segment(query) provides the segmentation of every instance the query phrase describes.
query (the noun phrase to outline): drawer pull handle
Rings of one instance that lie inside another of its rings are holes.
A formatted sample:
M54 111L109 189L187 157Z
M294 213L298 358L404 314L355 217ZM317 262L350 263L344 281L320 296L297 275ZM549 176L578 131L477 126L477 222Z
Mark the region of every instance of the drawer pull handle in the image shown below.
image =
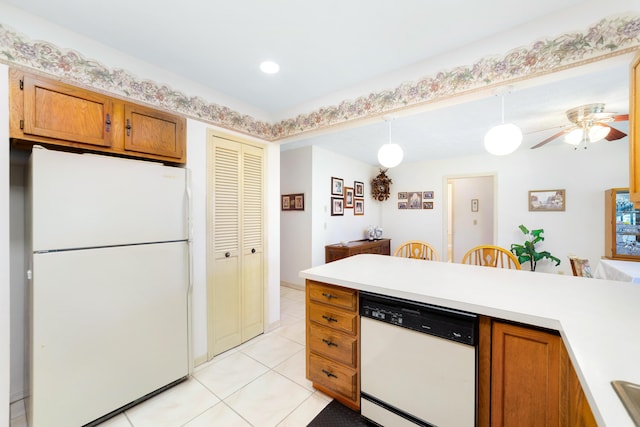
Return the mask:
M338 320L332 317L326 315L322 315L323 316L321 317L329 322L337 322Z
M330 339L328 340L323 338L322 341L323 342L329 346L333 346L337 347L338 345L330 340Z
M328 299L331 300L333 298L337 299L338 297L334 295L329 293L324 293L323 291L322 295Z
M322 371L327 377L331 378L334 377L332 378L336 378L338 377L334 374L324 369L322 369Z

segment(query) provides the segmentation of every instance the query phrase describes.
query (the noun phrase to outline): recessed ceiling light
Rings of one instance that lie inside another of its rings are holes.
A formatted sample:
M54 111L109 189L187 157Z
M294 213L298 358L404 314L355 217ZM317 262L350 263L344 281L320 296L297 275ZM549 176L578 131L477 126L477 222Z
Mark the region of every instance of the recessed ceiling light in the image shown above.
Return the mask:
M278 64L272 61L265 61L260 64L260 68L264 73L269 74L274 74L278 72L280 68Z

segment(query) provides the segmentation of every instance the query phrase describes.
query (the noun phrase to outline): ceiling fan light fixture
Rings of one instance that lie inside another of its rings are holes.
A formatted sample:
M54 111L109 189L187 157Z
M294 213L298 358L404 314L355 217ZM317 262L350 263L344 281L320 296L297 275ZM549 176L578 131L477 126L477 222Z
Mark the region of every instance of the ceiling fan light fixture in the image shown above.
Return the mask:
M495 155L505 155L510 154L516 150L521 144L523 138L523 134L519 127L511 123L508 123L495 126L488 131L484 138L484 146L489 153Z
M610 127L599 124L595 124L588 130L589 140L591 142L596 142L601 140L605 138L609 133L611 129Z
M565 135L564 140L567 143L573 145L578 145L583 141L584 137L584 131L582 128L578 128L571 131Z
M391 121L387 119L388 125L388 143L384 144L378 151L378 160L380 164L384 167L389 168L395 167L401 163L403 158L403 150L401 146L395 143L391 143Z

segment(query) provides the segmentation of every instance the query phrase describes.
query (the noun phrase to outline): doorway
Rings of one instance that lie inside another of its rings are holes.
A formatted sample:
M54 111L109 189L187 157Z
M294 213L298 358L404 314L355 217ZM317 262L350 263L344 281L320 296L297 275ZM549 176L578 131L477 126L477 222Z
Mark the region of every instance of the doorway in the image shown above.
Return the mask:
M472 247L483 244L494 244L495 204L495 175L491 174L447 178L447 221L446 225L447 261L459 263L466 252Z

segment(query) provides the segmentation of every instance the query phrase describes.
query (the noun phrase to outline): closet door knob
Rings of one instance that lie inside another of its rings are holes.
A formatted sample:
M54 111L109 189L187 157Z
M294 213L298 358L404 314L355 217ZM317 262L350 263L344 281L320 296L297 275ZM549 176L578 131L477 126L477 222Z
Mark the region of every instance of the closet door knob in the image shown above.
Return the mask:
M230 252L226 252L225 255L226 258L230 257L231 253L230 255Z
M255 248L252 248L251 252L253 255L256 251Z

